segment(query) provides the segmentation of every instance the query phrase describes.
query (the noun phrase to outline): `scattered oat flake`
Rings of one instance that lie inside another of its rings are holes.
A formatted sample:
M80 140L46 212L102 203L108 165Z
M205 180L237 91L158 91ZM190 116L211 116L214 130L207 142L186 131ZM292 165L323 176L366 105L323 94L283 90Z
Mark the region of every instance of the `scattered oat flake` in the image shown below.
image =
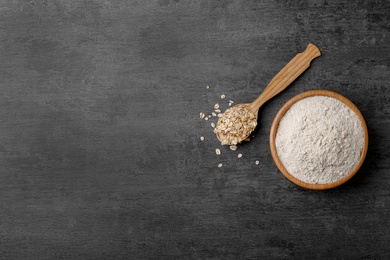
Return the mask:
M230 145L230 150L234 151L237 150L237 146L233 145L231 147Z
M200 114L200 118L204 118L205 116L205 115L202 111Z
M239 158L243 157L242 156L241 152L240 155L239 153L237 157Z
M203 118L207 121L209 118L207 117Z
M230 100L229 99L229 103L234 103L234 101Z
M255 163L257 166L259 164L259 160L256 160Z
M208 115L208 118L211 118L211 115Z
M211 123L211 126L214 128L215 127L215 123Z
M219 109L215 109L215 112L220 113L221 113L221 110Z
M212 112L212 116L214 116L215 118L216 114L215 112L214 112Z
M217 102L214 106L215 109L218 109L219 108L219 104Z
M215 151L217 155L220 155L221 153L220 149L217 148Z
M206 89L209 89L211 87L207 86L206 85Z
M223 93L221 96L221 99L225 99L225 95Z
M218 166L220 168L224 165L221 163L219 163Z
M201 136L200 139L202 141L206 140L205 139L205 137Z
M229 103L229 106L233 105L231 104L233 103Z

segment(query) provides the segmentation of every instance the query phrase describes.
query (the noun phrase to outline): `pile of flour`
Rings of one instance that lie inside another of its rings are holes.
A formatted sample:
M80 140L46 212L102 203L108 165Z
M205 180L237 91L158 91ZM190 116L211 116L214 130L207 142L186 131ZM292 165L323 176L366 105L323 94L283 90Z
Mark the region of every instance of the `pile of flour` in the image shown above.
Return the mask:
M356 166L360 158L362 149L364 144L363 127L356 114L347 106L337 99L324 96L313 96L301 100L294 104L285 114L282 118L279 125L276 136L276 147L279 158L288 172L301 181L312 184L321 184L332 183L341 179L348 175L352 169Z

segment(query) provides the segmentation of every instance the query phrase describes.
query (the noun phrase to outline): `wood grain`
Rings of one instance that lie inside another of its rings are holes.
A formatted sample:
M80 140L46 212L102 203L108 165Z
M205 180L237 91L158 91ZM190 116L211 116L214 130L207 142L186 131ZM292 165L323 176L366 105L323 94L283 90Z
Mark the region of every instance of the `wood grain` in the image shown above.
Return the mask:
M307 69L310 65L311 61L321 55L320 51L316 45L310 43L307 47L304 52L297 54L270 82L264 90L255 101L248 105L248 109L257 115L259 109L262 105L273 97L281 92L286 88Z

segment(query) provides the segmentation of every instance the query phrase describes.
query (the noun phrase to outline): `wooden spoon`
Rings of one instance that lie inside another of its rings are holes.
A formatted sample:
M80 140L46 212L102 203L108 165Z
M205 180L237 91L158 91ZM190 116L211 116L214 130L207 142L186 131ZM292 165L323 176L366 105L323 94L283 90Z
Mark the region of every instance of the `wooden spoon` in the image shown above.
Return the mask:
M257 121L258 117L258 111L261 106L266 102L289 86L295 79L299 76L309 67L312 60L321 55L320 51L315 45L310 43L307 47L305 51L296 55L279 73L275 76L256 100L251 103L243 104L239 104L235 106L244 106L255 114ZM217 135L218 139L222 142L219 135ZM245 138L240 141L242 141L247 138Z

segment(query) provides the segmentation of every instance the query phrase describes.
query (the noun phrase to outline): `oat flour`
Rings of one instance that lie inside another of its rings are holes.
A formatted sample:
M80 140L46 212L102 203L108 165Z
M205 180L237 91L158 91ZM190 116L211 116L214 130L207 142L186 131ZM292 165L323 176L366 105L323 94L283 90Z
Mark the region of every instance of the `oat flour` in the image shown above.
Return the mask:
M332 183L341 179L346 176L358 163L364 143L363 131L363 127L356 114L347 106L337 99L324 96L316 96L303 99L294 104L284 115L279 124L276 136L276 147L279 158L288 172L298 179L311 184L321 184Z

